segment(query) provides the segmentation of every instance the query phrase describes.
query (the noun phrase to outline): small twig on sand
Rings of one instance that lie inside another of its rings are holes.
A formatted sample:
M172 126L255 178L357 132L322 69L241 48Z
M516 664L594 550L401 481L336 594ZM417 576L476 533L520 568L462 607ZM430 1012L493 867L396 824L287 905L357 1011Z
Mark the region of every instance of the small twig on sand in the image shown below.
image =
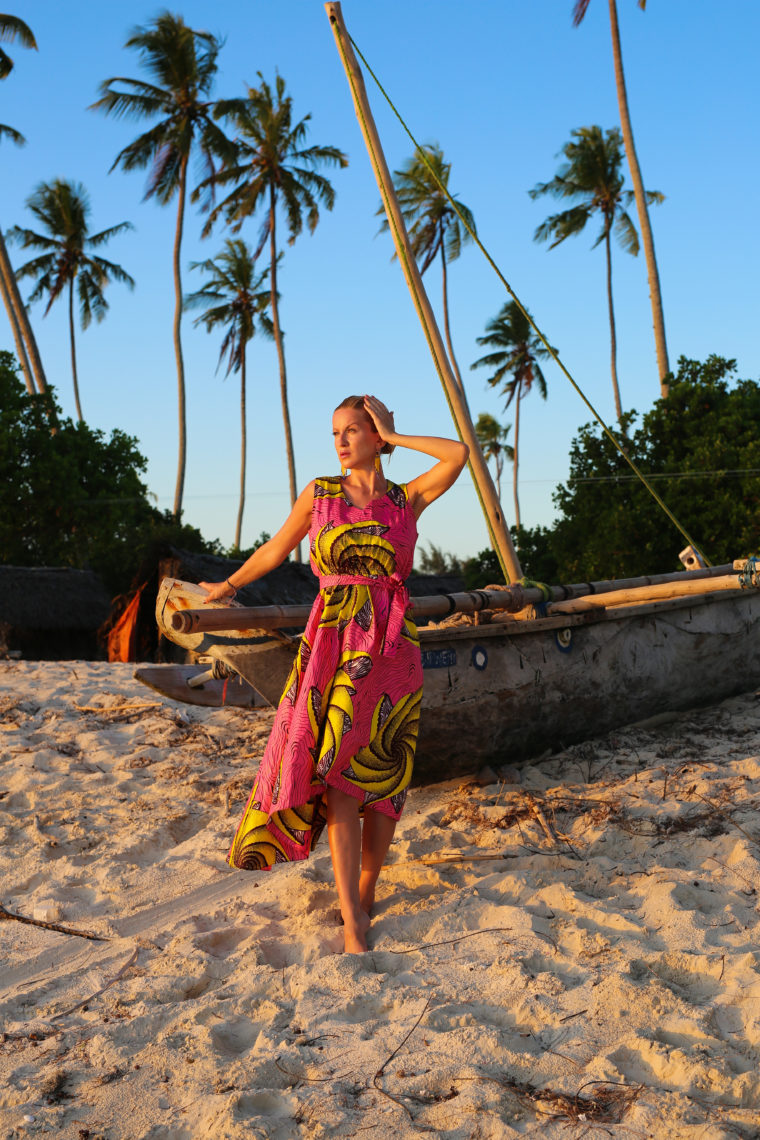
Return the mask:
M747 884L750 889L748 892L742 892L754 895L757 893L756 888L748 878L719 860L713 856L708 856L708 859L715 862L722 867L731 872Z
M277 1069L284 1074L295 1079L297 1081L302 1081L308 1083L325 1083L342 1080L351 1075L354 1070L350 1070L343 1074L338 1075L332 1074L326 1077L320 1078L312 1078L301 1074L295 1073L290 1070L283 1067L280 1063L279 1055L274 1058L274 1063Z
M537 821L552 846L558 846L557 840L540 807L531 795L526 796L531 812Z
M80 1002L70 1008L52 1016L49 1020L54 1021L73 1013L85 1006L98 997L119 980L127 970L133 965L137 958L140 947L136 947L133 953L130 957L112 978L107 981L101 988Z
M481 935L486 933L505 932L510 932L513 928L485 928L455 938L436 942L425 943L405 949L399 950L390 949L385 952L396 954L403 954L421 951L421 950L446 945L452 945L477 935Z
M407 1106L398 1098L389 1093L378 1085L378 1080L383 1074L385 1069L406 1043L417 1028L430 1005L431 998L429 996L419 1016L412 1027L397 1047L386 1059L374 1075L372 1079L372 1085L379 1092L403 1108L411 1120L413 1120L412 1114Z
M109 941L107 937L57 924L28 917L9 911L0 903L0 920L7 919L12 919L22 923L53 931L97 941Z
M752 835L733 819L730 813L726 810L698 792L694 789L690 789L691 794L695 795L716 812L722 816L738 830L752 843L756 845L760 844L760 840L756 837Z

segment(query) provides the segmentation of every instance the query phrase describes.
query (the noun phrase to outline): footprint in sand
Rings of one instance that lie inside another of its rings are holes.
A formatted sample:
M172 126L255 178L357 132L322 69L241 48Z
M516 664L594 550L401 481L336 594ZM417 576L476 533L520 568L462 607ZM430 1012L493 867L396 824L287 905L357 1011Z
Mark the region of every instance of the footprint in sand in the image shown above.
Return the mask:
M211 1041L215 1050L225 1057L237 1057L251 1049L259 1035L260 1026L245 1018L237 1018L224 1022L213 1027L210 1033Z

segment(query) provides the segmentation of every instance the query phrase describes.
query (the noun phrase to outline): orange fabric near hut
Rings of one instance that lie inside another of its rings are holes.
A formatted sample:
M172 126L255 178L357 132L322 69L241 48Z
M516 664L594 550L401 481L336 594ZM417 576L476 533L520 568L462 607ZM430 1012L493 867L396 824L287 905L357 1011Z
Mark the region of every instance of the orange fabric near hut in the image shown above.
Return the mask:
M136 660L137 622L142 590L139 590L133 597L117 622L109 632L107 642L108 662L128 662Z

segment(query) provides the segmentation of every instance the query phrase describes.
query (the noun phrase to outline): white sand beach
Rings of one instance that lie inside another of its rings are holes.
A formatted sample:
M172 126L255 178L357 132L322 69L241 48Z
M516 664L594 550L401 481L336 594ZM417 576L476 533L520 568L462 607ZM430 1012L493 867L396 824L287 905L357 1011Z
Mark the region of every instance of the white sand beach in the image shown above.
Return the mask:
M267 736L273 713L193 708L162 699L133 680L131 664L0 662L0 901L8 912L96 934L98 942L5 918L0 924L0 1137L52 1135L80 1140L230 1140L437 1135L450 1140L601 1136L709 1140L760 1137L760 704L754 694L612 734L522 767L516 783L449 782L412 791L380 887L367 955L344 956L326 838L310 861L261 873L231 872L224 858Z

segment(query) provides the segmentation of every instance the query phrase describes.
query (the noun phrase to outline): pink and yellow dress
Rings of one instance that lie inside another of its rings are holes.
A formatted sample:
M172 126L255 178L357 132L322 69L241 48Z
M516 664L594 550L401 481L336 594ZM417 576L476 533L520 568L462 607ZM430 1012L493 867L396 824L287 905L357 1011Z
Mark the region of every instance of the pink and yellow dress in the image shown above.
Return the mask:
M316 479L309 540L312 568L321 584L280 702L259 771L227 859L233 867L257 870L277 863L307 858L326 822L321 798L329 785L357 798L361 809L375 810L399 819L412 773L422 691L422 669L417 629L408 612L409 598L404 582L412 568L417 529L406 486L389 483L385 495L358 509L346 498L340 476Z

